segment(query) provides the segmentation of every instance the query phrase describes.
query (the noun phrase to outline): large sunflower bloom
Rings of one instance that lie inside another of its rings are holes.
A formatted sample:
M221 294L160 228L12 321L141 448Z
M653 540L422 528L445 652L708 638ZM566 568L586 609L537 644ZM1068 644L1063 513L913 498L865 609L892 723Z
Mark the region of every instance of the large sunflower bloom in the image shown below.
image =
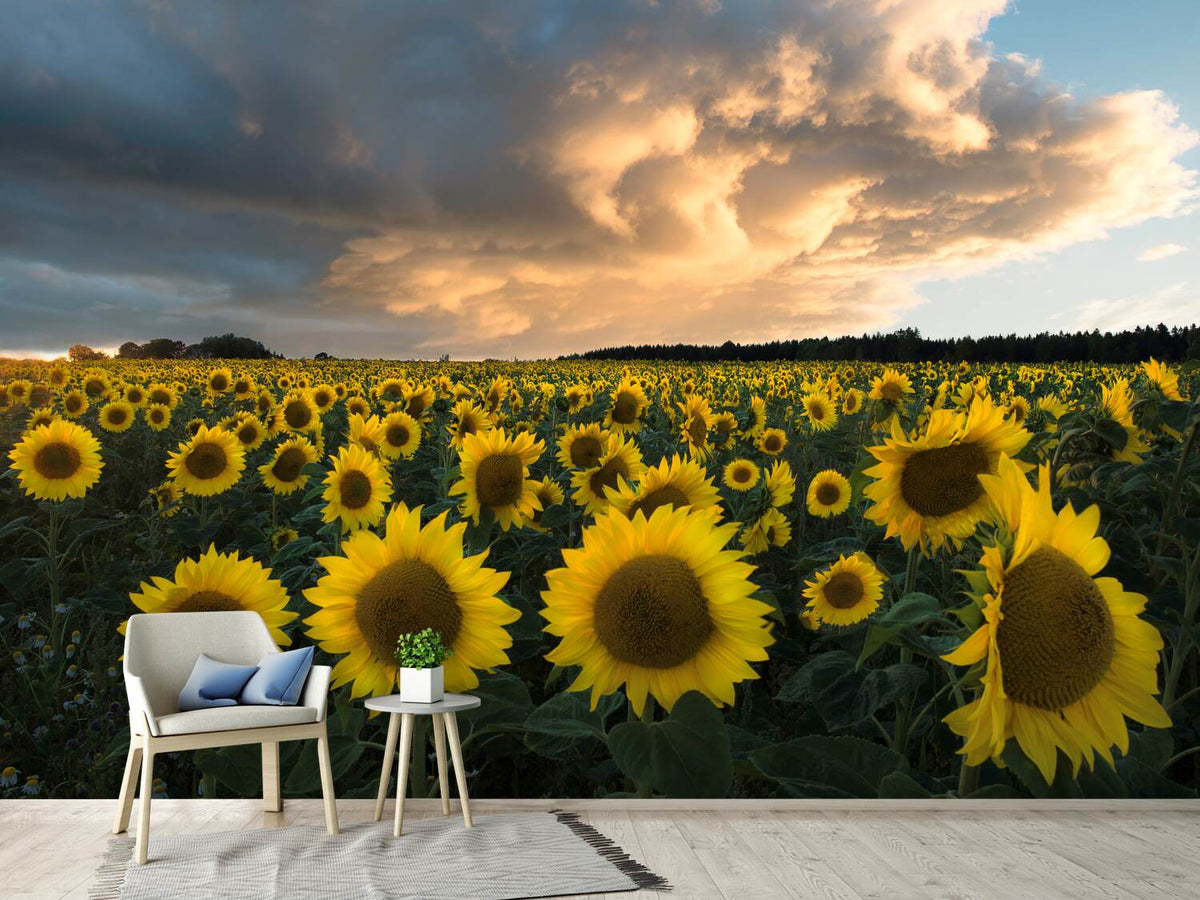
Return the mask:
M807 509L811 515L825 518L841 514L848 508L852 495L851 487L847 479L835 470L822 470L815 475L810 483L806 496Z
M546 632L563 639L546 657L552 664L582 667L570 690L591 689L591 704L624 686L631 706L640 715L649 694L669 711L682 694L695 689L719 704L733 704L735 683L758 677L749 662L767 660L767 648L773 641L765 616L772 608L753 598L752 566L740 561L740 553L722 549L737 530L737 525L714 526L708 517L663 506L647 519L639 514L631 520L614 509L583 532L581 549L563 549L564 567L547 572L548 590L544 591Z
M166 464L172 478L184 491L197 496L212 496L226 491L238 481L245 466L245 455L242 447L233 435L220 428L211 429L201 423L191 440L180 443L178 451L170 454Z
M634 441L626 438L618 431L609 436L607 447L597 466L576 472L572 475L573 499L576 504L583 506L587 515L597 515L609 505L608 488L618 489L622 479L629 484L639 481L646 470L641 453Z
M1023 448L1031 436L1028 431L1005 417L989 397L978 397L965 413L934 409L923 432L909 439L893 419L891 437L882 445L867 449L880 462L863 473L876 479L863 492L873 503L864 516L886 527L887 538L898 534L906 550L922 542L937 550L947 539L960 540L969 537L988 510L988 500L977 476L995 473L1001 454L1014 455Z
M566 468L589 469L598 466L607 446L609 434L597 423L568 426L557 444L558 448L557 460Z
M458 401L453 408L454 422L446 426L448 432L450 436L450 443L457 448L461 449L469 435L481 435L491 431L494 425L492 420L483 407L466 398Z
M882 597L883 576L870 558L860 552L847 557L843 555L834 563L814 576L813 580L807 581L803 595L808 601L806 608L818 621L839 626L847 626L862 621L876 610Z
M99 424L103 430L115 433L120 433L128 430L134 424L135 416L134 407L125 400L113 400L101 407L99 413Z
M1047 465L1039 471L1039 490L1035 490L1015 463L1002 457L998 474L979 478L1003 522L996 545L984 546L980 570L967 575L983 608L984 623L961 646L943 658L956 665L985 664L982 695L944 719L953 731L966 739L962 750L968 764L977 765L989 758L999 761L1009 738L1014 738L1049 783L1055 776L1058 748L1069 758L1077 775L1082 762L1092 767L1096 753L1112 765L1112 747L1128 752L1127 717L1153 728L1170 728L1171 720L1157 700L1157 662L1163 642L1156 628L1138 618L1148 602L1144 595L1125 591L1117 578L1095 577L1109 561L1110 549L1097 532L1101 515L1094 505L1077 515L1070 503L1054 513Z
M281 628L298 617L298 613L287 610L288 594L281 581L271 578L271 570L251 558L241 558L237 551L221 554L211 545L198 559L184 559L178 563L172 580L156 576L140 584L140 592L130 593L130 600L144 613L200 612L249 610L259 613L277 644L283 646L291 645L291 639ZM124 633L124 622L119 630Z
M301 473L304 466L317 460L317 451L306 438L296 437L282 443L275 450L273 459L258 468L265 485L276 494L286 496L304 487L308 478Z
M375 455L356 445L348 445L339 449L333 469L326 477L323 499L327 502L322 514L323 521L330 522L340 519L345 532L375 525L383 518L386 506L392 496L392 485L390 475Z
M709 432L716 423L716 418L713 414L709 402L703 397L697 394L692 394L687 397L686 401L678 404L682 414L681 439L686 444L689 454L703 463L711 453L711 446L709 440Z
M100 444L88 429L65 420L57 420L47 425L28 431L9 454L13 469L17 471L19 483L26 493L40 500L60 501L65 499L82 497L98 481L104 464L100 457Z
M382 440L380 447L382 453L390 459L411 458L420 444L422 431L420 423L407 413L400 411L389 413L383 420Z
M351 697L388 695L397 683L398 668L394 656L398 635L436 629L453 654L445 662L445 688L455 692L477 687L476 669L490 669L509 662L505 651L513 643L504 626L519 618L519 613L497 596L510 576L483 566L487 553L463 557L463 521L447 529L445 512L422 527L419 506L411 511L401 502L388 514L385 537L361 530L344 542L341 556L322 557L319 561L328 573L304 594L319 610L305 620L308 635L330 654L348 654L337 663L332 674L333 688L352 681Z
M505 531L514 526L521 527L541 506L537 493L537 483L529 478L529 468L541 455L545 443L524 432L509 437L502 428L484 433L466 435L460 455L461 479L448 491L451 496L462 495L461 511L479 525L484 508L490 509Z
M720 518L720 495L711 478L697 461L676 456L664 458L655 466L647 469L636 489L623 478L619 479L618 488L605 488L605 493L613 508L632 518L639 512L648 518L661 506L710 511Z
M611 395L611 404L604 421L604 426L619 434L635 434L641 430L641 418L648 406L647 397L642 387L628 378L624 378Z

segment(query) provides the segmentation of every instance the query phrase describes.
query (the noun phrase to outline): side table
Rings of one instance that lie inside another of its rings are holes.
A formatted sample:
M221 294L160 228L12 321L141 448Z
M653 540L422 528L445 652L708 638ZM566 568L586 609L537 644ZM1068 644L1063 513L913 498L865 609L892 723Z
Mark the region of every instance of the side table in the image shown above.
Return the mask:
M367 698L365 705L368 709L389 714L389 723L375 813L375 821L381 821L393 756L399 739L399 766L394 831L395 838L401 836L414 722L416 715L430 715L432 719L443 816L451 813L445 753L448 738L465 826L473 827L469 806L466 777L455 712L480 707L481 699L470 695L446 693L441 701L430 703L403 702L399 695Z

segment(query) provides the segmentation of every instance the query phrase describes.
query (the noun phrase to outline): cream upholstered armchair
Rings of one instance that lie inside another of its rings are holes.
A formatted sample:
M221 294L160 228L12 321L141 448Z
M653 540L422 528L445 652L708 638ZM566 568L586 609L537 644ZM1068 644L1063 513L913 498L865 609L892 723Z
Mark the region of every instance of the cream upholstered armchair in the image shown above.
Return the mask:
M312 666L297 706L230 706L179 712L179 696L200 653L220 661L243 665L257 665L265 654L279 651L262 618L252 610L132 615L127 624L124 652L124 676L130 710L130 744L113 831L120 834L128 827L140 765L139 815L135 856L137 864L147 860L154 757L157 753L261 743L264 805L267 811L281 811L279 742L316 738L328 833L339 833L326 727L326 710L331 668L324 666Z

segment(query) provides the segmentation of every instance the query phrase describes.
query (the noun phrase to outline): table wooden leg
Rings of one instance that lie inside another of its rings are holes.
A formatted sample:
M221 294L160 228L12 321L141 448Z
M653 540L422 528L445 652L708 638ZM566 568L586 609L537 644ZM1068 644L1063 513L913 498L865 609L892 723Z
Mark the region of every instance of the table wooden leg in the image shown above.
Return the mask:
M466 775L455 714L452 712L444 714L444 721L453 761L460 800L465 825L469 828L473 826L469 805Z
M443 816L449 815L451 810L450 805L448 775L446 761L446 744L444 714L435 714L431 717L433 721L438 776Z
M401 715L401 728L399 754L399 765L396 806L394 824L394 837L399 837L402 833L404 803L407 787L409 764L411 749L411 742L415 716L406 713Z
M400 726L400 715L392 712L389 716L388 728L374 816L374 820L378 822L382 819L387 790L389 784L396 745L398 738Z

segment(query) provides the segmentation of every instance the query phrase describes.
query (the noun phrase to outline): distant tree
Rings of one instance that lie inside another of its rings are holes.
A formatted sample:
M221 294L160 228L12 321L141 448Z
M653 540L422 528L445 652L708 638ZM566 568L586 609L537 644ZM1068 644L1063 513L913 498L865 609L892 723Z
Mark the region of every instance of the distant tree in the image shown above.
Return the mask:
M96 350L84 344L75 344L70 347L68 351L68 356L71 361L76 362L100 360L107 358L107 354L102 351Z
M224 335L206 337L197 344L187 347L188 354L201 358L241 359L267 359L274 358L274 354L260 342L250 338L228 333Z
M333 358L327 352L321 351L314 355L314 360L329 360Z
M122 359L139 359L144 358L143 349L142 345L132 341L129 341L122 344L117 350L116 357Z
M154 359L171 359L179 357L186 348L186 344L178 340L167 338L155 338L142 345L141 350L143 358Z

